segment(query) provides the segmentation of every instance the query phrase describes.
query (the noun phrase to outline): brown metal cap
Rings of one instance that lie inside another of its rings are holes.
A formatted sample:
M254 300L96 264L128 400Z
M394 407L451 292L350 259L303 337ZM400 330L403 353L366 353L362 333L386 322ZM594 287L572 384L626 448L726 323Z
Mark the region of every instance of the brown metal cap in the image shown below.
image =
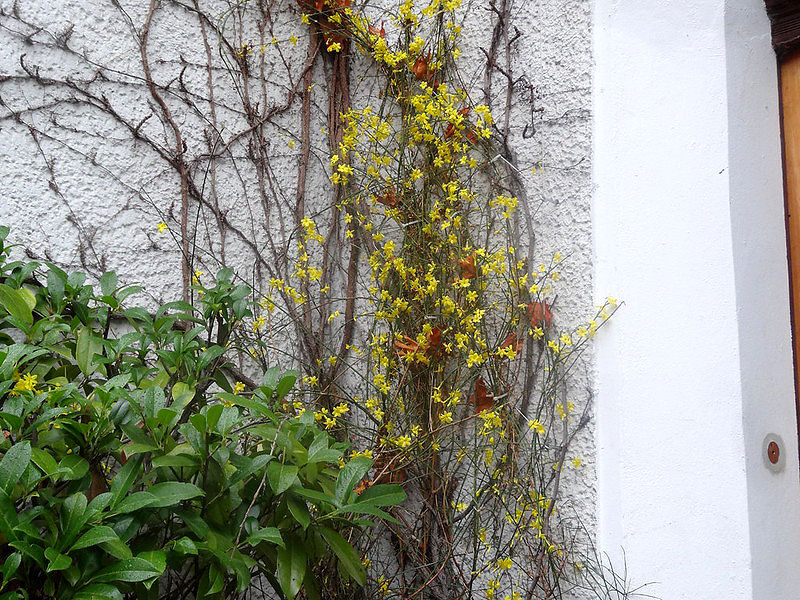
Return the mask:
M767 456L769 460L773 464L777 464L780 458L780 448L776 441L770 441L767 448Z

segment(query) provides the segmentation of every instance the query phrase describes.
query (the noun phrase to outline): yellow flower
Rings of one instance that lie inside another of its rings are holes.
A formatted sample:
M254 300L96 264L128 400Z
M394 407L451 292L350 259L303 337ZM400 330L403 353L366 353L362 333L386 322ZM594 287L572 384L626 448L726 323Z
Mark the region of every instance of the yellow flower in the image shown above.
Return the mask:
M484 358L479 354L471 350L467 358L467 367L471 368L476 365L480 364L484 362Z
M341 51L341 44L338 42L332 42L334 43L330 43L327 47L328 52L337 52Z
M16 383L12 391L12 395L19 395L20 392L27 391L38 393L38 390L36 389L38 376L34 374L27 373L20 378Z
M373 453L371 449L367 449L367 450L360 451L356 451L352 452L350 458L364 457L369 458L373 458Z
M530 430L534 431L538 434L544 434L545 430L544 426L536 419L528 420L528 425Z
M238 381L234 384L233 388L233 392L234 394L238 394L244 391L245 387L244 383Z
M158 233L162 234L168 229L168 225L166 223L162 221L156 225L156 227L158 231Z
M289 39L290 42L293 46L297 44L298 39L295 35L291 35Z
M395 437L391 439L392 443L400 448L408 448L411 444L411 439L407 434L402 436Z
M497 559L497 568L505 570L508 570L513 566L512 559L509 557L501 559Z

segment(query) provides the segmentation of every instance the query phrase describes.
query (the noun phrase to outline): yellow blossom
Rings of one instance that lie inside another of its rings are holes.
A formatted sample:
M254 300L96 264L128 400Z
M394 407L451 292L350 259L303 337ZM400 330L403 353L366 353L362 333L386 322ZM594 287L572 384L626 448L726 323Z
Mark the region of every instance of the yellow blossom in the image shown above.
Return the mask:
M20 378L16 383L12 391L12 395L19 395L20 392L29 391L35 393L39 391L36 389L38 376L34 374L27 373Z
M528 421L529 429L535 432L540 435L545 433L545 429L543 425L536 419L532 419Z

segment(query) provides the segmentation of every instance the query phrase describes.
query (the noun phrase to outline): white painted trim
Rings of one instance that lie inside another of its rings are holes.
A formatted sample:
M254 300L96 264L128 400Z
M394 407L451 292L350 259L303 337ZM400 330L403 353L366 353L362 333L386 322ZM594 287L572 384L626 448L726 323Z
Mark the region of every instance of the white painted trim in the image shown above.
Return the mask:
M626 303L597 342L599 540L602 549L617 557L623 547L633 581L658 581L652 592L666 599L796 599L800 585L800 500L788 317L788 294L777 112L777 81L762 0L693 0L594 1L594 182L595 288L599 296L617 295ZM777 476L765 469L761 454L762 439L773 431L787 441L785 471Z
M777 63L770 42L769 22L761 0L730 0L725 13L728 107L729 178L740 356L740 371L747 473L753 595L755 599L794 600L800 596L800 467L798 463L797 430L792 356L787 255L782 178ZM783 454L787 462L780 473L771 472L764 461L764 438L769 434L778 434L784 442Z

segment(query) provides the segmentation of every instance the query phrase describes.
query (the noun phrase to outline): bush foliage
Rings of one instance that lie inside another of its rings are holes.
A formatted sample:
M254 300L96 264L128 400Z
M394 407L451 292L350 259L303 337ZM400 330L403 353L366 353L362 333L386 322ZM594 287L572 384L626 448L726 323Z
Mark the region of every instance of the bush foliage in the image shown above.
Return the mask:
M196 286L197 306L182 302L166 303L153 314L127 303L139 287L119 286L115 273L105 273L95 289L81 273L66 273L54 265L11 260L5 226L0 231L0 561L3 565L0 600L19 598L89 599L227 597L243 592L258 576L281 597L293 598L302 587L309 598L319 597L318 576L336 564L340 578L364 584L365 567L348 539L371 518L392 519L383 509L403 501L406 496L398 485L359 485L373 463L362 455L343 460L347 446L316 427L312 412L286 414L281 408L294 383L296 374L268 370L259 385L233 381L231 330L250 314L251 289L232 283L232 271L220 270L212 287Z

